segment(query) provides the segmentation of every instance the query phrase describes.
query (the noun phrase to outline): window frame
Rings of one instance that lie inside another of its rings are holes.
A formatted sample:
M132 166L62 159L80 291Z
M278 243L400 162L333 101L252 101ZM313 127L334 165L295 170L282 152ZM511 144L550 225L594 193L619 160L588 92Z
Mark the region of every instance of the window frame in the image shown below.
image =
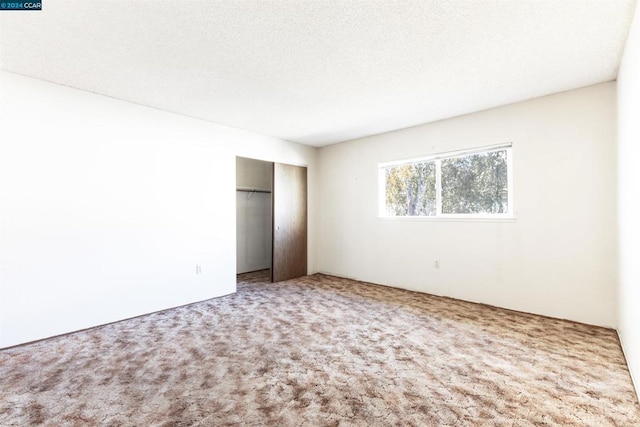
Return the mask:
M509 142L493 145L438 153L426 156L383 162L378 164L378 218L388 220L479 220L483 221L490 220L515 220L513 181L513 144ZM441 184L442 160L478 154L496 152L497 151L506 151L507 161L507 212L503 213L442 213L442 188ZM391 216L386 214L386 181L385 170L390 167L417 163L434 162L436 170L436 214L419 216Z

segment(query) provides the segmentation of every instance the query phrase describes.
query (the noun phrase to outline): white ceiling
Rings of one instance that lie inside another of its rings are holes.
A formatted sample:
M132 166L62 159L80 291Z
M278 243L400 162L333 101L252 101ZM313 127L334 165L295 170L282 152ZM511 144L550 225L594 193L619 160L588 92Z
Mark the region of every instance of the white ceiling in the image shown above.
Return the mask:
M424 123L615 79L636 0L489 0L451 1L333 0L105 1L77 1L43 0L43 12L0 12L0 67L7 70L149 106L315 146L320 146Z

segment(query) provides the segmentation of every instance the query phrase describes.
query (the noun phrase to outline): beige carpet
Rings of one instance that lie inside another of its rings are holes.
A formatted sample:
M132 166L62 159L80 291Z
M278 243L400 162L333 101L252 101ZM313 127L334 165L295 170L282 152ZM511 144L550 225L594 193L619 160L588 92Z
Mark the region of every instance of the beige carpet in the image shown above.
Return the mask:
M237 294L19 347L0 351L0 425L101 426L335 425L520 426L547 425L640 426L640 412L615 331L320 275L274 284L264 283L265 273L241 275Z

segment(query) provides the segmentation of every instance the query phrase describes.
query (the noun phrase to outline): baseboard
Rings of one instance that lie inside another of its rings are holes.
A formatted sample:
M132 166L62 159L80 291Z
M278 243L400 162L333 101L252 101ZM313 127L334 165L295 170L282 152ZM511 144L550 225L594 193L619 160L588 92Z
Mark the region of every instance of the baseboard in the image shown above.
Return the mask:
M234 294L236 291L209 298L202 300L187 303L158 310L108 322L90 326L84 328L47 336L28 341L13 344L4 347L0 347L0 351L2 351L22 347L56 338L62 337L103 327L151 315L178 308L185 307L201 303L208 300Z
M640 402L640 383L635 380L634 374L629 363L629 360L626 353L625 348L624 342L620 333L616 328L616 331L625 360L632 384L636 394L636 399Z
M355 277L348 276L341 274L334 273L326 271L319 271L316 273L329 276L347 279L356 281L360 281L360 279Z

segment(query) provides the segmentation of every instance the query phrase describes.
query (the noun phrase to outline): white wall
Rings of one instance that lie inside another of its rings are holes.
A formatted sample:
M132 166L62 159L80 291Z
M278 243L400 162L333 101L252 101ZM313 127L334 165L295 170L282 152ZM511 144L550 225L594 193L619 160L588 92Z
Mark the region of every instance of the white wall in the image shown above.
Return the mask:
M615 83L608 83L434 123L321 148L319 154L321 215L319 219L319 270L331 274L556 317L611 327L616 326L616 146ZM501 222L377 219L378 163L388 161L505 142L513 142L515 201L516 220ZM440 260L440 269L434 269L434 260Z
M309 272L317 271L315 238L316 150L305 146L184 117L4 72L0 73L0 348L234 292L235 288L235 178L235 155L309 166ZM202 267L201 275L195 275L196 263Z
M618 164L619 254L619 274L618 303L619 307L618 330L632 376L635 380L636 390L640 390L640 189L640 169L637 164L640 157L640 7L636 7L634 19L626 46L618 77Z
M241 157L238 157L236 161L236 184L237 188L252 189L271 190L272 186L273 163L264 161Z
M271 209L271 193L236 191L236 229L237 243L236 252L237 274L271 268L272 258L272 232ZM272 185L273 163L240 157L238 157L236 163L236 184L238 189L256 189L266 191L271 191Z

